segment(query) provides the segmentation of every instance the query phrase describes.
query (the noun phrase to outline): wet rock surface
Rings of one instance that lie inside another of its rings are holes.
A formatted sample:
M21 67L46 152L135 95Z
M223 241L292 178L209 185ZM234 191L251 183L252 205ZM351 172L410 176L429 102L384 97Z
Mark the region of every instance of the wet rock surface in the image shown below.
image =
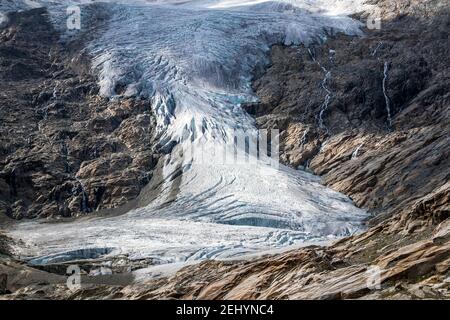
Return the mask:
M157 152L154 148L153 135L155 120L147 100L125 99L107 100L98 95L97 78L90 72L91 62L89 57L79 52L77 43L61 43L58 35L49 22L45 9L36 9L29 11L10 14L9 23L0 30L0 138L0 213L16 219L42 217L70 217L104 209L116 208L137 197L144 186L150 181L157 157Z

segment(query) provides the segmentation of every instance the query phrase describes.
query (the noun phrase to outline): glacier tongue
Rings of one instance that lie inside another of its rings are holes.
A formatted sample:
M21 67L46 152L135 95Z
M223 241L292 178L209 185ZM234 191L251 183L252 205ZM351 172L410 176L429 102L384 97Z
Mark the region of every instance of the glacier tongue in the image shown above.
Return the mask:
M359 230L367 214L354 206L348 198L321 185L320 179L308 173L293 170L282 165L266 164L251 153L242 161L225 163L216 151L235 147L234 136L248 136L254 140L258 135L253 119L242 110L241 103L255 100L250 87L252 73L268 64L267 55L271 45L279 43L290 45L324 40L329 32L342 32L355 35L360 33L360 23L344 15L352 8L360 8L362 1L335 1L334 12L326 9L333 6L327 1L233 1L200 0L196 1L141 1L128 3L100 4L83 5L83 28L94 31L96 36L87 45L86 49L93 57L93 68L99 76L100 93L106 97L135 96L148 98L157 117L159 142L167 154L160 160L158 177L154 179L149 187L158 196L147 206L118 217L98 218L54 225L48 225L34 222L21 224L10 233L36 245L26 255L50 255L64 251L90 247L99 248L115 248L134 257L151 256L166 262L183 261L187 259L219 258L284 246L306 241L327 239L348 235ZM61 11L61 5L49 6L53 23L69 38L78 34L64 30L65 10ZM99 26L94 19L96 11L108 12L109 21ZM245 144L236 147L238 153L246 149ZM126 88L117 93L117 87Z

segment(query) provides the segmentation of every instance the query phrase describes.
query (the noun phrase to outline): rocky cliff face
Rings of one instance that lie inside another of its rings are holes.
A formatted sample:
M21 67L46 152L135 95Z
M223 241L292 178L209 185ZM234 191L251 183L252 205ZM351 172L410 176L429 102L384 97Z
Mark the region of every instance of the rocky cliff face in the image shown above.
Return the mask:
M338 35L333 36L326 43L310 48L296 48L274 47L272 51L272 65L263 76L255 81L254 88L262 102L247 107L255 116L260 127L279 127L282 131L282 158L284 162L295 167L306 168L322 176L328 185L350 196L358 205L371 211L375 216L372 225L394 215L413 214L414 228L418 227L418 216L437 224L448 217L448 204L442 203L442 207L434 207L432 211L418 209L423 202L441 203L439 197L448 197L448 188L440 189L449 179L449 166L450 142L449 138L450 100L449 56L448 34L450 23L448 11L442 11L428 20L417 14L398 16L384 22L380 31L368 31L367 36L359 39ZM406 220L398 227L408 227Z
M244 106L255 118L261 128L279 127L281 131L281 157L286 164L315 172L323 177L326 184L350 196L357 204L373 213L373 218L368 223L371 228L362 234L345 239L329 247L311 247L248 262L208 262L185 268L172 278L150 283L137 294L128 288L119 293L150 298L166 297L196 299L299 299L373 298L378 299L413 298L450 298L449 263L450 165L449 161L450 145L450 85L449 54L450 10L444 1L373 1L378 5L383 22L380 30L367 30L363 39L331 34L326 42L307 48L273 46L271 53L272 64L265 73L255 79L253 87L261 102ZM372 269L379 270L380 287L369 286Z
M103 209L116 208L137 197L143 187L150 181L157 156L153 142L154 117L147 101L132 99L109 100L99 97L95 76L90 73L90 58L77 50L79 43L58 43L58 35L49 22L44 8L10 15L8 26L0 29L0 125L0 213L16 219L37 217L76 216Z
M33 269L27 270L38 279L48 276L47 284L40 284L31 277L20 282L15 275L24 267L14 262L0 264L0 273L8 274L15 284L12 297L19 297L86 298L266 299L411 298L450 298L450 134L450 72L449 53L450 12L446 1L370 1L377 4L383 19L380 30L366 30L366 37L358 38L334 34L325 42L307 48L274 46L271 51L271 66L255 78L253 87L261 102L244 106L255 117L259 128L281 128L281 157L285 164L320 174L327 185L348 195L359 205L374 214L366 232L342 240L328 247L313 246L247 261L208 261L183 268L174 276L136 285L88 285L75 292L67 292L64 278ZM75 57L49 40L36 48L38 54L32 57L25 43L18 40L21 19L35 19L21 13L13 30L2 32L2 38L15 33L15 42L2 42L0 50L4 75L14 79L1 84L7 92L1 99L16 112L1 113L2 120L0 194L4 212L13 217L44 215L70 215L119 205L136 196L151 174L155 153L151 147L151 131L144 134L149 140L136 139L135 128L152 127L152 115L144 101L106 101L98 97L96 86L89 72L70 68L72 59L84 66L88 57ZM379 286L370 287L374 270L378 270ZM22 71L19 63L26 63L36 67ZM23 45L23 52L10 53ZM8 135L6 129L21 135ZM54 53L49 61L49 47Z

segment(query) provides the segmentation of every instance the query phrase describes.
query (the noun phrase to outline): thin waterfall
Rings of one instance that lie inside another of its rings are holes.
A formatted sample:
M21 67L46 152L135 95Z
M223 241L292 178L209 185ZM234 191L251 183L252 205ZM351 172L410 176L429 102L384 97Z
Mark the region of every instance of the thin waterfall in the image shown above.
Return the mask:
M384 97L385 99L385 103L387 115L387 125L389 129L391 128L392 124L391 107L390 103L390 99L387 92L387 84L389 68L389 64L386 60L384 63L384 68L383 75L384 75L382 83Z

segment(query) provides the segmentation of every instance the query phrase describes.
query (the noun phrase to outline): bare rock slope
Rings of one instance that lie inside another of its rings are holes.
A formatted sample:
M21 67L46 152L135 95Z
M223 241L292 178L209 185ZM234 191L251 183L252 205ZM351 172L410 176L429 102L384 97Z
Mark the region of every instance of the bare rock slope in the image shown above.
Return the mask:
M154 116L147 101L135 99L107 100L99 96L95 76L90 73L90 58L79 52L78 43L59 43L58 35L49 22L45 9L37 9L29 11L11 14L8 25L0 30L0 162L0 213L16 219L40 217L75 216L103 209L116 208L137 197L141 190L151 179L157 156L153 141Z
M446 1L375 0L383 17L381 30L367 30L364 38L349 37L339 34L331 35L327 41L308 48L274 46L271 51L272 64L265 73L255 76L253 87L261 102L244 106L255 118L260 128L281 128L281 157L286 164L320 174L327 185L349 195L357 204L373 213L366 232L339 241L327 247L313 246L245 261L208 261L185 267L171 277L135 284L96 285L88 284L73 292L67 290L64 277L26 267L8 257L0 265L0 274L6 274L10 280L5 298L114 298L147 299L164 298L187 299L341 299L450 298L450 162L450 92L450 41L450 12ZM69 122L88 135L92 132L88 125L94 119L101 118L102 138L96 142L122 141L120 147L98 156L75 161L70 165L71 171L63 174L75 186L79 178L88 188L89 204L95 197L95 175L108 178L121 162L111 165L115 155L121 157L121 150L146 154L119 133L127 122L123 119L118 127L106 125L112 120L102 112L116 104L103 102L94 93L83 96L86 102L95 100L100 113L88 110L90 116ZM10 188L12 180L18 191L36 192L43 189L25 187L25 180L44 176L40 170L33 175L33 169L9 170L20 154L39 157L24 143L3 157L3 183ZM106 190L116 196L101 197L100 206L113 206L124 194L124 201L132 194L122 188L112 193L118 180L111 179L111 186ZM18 215L18 205L11 201L10 192L3 198L8 215ZM30 277L17 284L17 276L24 268L38 280L46 273L50 280L37 282ZM68 150L78 150L86 145L75 137L63 140L69 144ZM83 194L80 190L77 194L78 212L82 210ZM138 108L133 107L127 118L135 119ZM27 114L17 111L10 114L20 118ZM21 124L25 120L10 119L8 123ZM53 105L49 99L39 106ZM11 180L11 172L22 179ZM40 120L47 131L48 122ZM40 168L33 164L25 168ZM4 140L13 138L2 135Z

